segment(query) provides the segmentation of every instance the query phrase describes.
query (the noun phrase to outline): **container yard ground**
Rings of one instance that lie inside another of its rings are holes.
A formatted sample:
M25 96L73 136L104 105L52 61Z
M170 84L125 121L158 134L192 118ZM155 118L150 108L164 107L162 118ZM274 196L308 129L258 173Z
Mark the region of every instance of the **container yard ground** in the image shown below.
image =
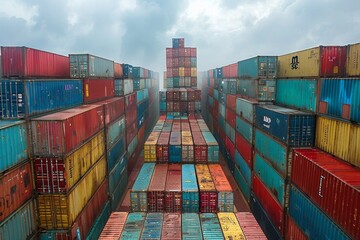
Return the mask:
M237 186L233 176L230 172L222 155L219 152L220 163L229 182L234 191L234 212L250 212L250 209L245 199ZM130 203L130 190L132 187L135 181L144 161L144 156L142 151L133 169L129 175L128 180L128 182L127 191L119 205L116 209L116 211L126 212L130 212L131 208Z

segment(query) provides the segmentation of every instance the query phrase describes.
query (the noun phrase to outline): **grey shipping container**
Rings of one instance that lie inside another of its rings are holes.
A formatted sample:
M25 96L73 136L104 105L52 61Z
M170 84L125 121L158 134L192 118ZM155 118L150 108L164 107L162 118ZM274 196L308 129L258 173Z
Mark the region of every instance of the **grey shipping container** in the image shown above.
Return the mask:
M113 61L92 55L88 54L69 54L70 66L70 78L90 78L94 77L98 78L101 77L105 77L114 78L114 61Z

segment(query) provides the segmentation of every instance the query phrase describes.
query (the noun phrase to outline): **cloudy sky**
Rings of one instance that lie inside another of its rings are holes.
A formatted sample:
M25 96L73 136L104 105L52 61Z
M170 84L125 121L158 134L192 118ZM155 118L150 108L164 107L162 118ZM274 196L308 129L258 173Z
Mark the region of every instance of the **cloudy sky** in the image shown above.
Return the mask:
M165 68L165 47L171 47L171 38L176 37L185 37L185 46L198 47L198 70L205 70L225 65L258 55L280 55L294 51L321 45L342 45L360 42L360 0L354 0L206 0L103 0L99 1L77 0L0 0L0 46L27 46L66 55L70 53L89 53L114 60L148 68L162 73Z

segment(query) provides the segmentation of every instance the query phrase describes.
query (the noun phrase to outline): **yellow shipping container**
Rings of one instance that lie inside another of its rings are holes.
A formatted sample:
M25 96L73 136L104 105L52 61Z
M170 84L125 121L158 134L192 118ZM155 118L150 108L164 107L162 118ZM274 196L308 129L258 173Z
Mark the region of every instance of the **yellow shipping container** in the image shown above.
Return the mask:
M246 239L242 230L234 213L228 213L222 212L217 214L219 215L218 216L219 220L223 233L225 239L229 239L236 240Z
M192 137L191 131L183 131L181 132L182 136L183 137Z
M185 68L183 67L179 67L179 75L180 77L184 77L185 75Z
M320 115L317 119L315 145L319 148L324 151L332 154L360 168L360 126L348 122L340 121L336 119L328 118Z
M211 175L209 170L208 165L204 164L197 164L195 165L197 177L200 191L216 191L216 189Z
M348 46L347 51L347 62L346 71L348 76L360 76L360 43L356 43L358 44L353 44Z
M191 77L196 77L197 75L197 68L191 68Z
M144 161L147 162L156 162L157 158L156 157L156 145L161 132L151 132L149 136L144 145Z
M64 229L69 229L72 225L77 216L78 216L87 203L105 179L107 165L105 156L103 156L91 169L77 184L68 194L51 194L39 195L37 199L38 207L39 227L46 230L57 229L57 230Z

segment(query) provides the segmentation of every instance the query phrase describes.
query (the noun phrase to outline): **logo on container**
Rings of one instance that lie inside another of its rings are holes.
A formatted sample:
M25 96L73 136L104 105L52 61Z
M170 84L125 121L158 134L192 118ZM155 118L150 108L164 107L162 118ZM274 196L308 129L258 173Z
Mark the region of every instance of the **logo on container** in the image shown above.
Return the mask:
M290 66L291 64L291 69L294 70L294 69L298 69L299 61L298 60L298 56L293 56L291 62Z
M264 115L263 120L265 123L263 125L264 127L269 128L270 128L271 120L271 118L266 116L265 117Z

